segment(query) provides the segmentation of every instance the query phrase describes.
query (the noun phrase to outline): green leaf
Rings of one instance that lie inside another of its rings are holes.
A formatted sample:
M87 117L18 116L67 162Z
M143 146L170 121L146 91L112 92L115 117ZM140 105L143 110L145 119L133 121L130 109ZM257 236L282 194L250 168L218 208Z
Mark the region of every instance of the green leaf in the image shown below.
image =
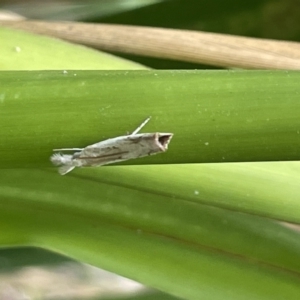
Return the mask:
M145 69L142 65L102 52L98 51L82 46L72 44L56 39L28 33L22 31L18 31L0 27L0 38L1 42L0 59L0 70L66 70L79 69L84 70L107 69L111 70L116 69Z
M145 70L141 71L67 71L4 72L0 73L1 88L0 135L2 143L0 151L0 168L37 167L50 167L49 157L55 148L64 148L83 147L108 138L123 135L133 130L148 116L153 116L142 132L173 132L174 137L166 154L130 161L129 164L154 163L179 163L249 161L296 160L300 158L300 127L298 115L300 108L300 72L272 71L156 71Z
M0 226L4 229L0 239L2 245L34 245L57 251L78 259L131 278L171 294L188 299L197 299L201 297L208 299L254 299L263 299L267 297L274 299L297 299L300 289L298 274L300 270L299 257L300 245L298 233L284 226L262 218L196 203L192 199L189 195L182 197L175 191L167 189L162 194L161 189L164 183L165 174L161 172L166 166L127 167L108 167L82 171L78 174L62 177L53 172L33 170L6 170L2 179L0 221ZM150 179L153 183L156 177L162 178L161 186L152 184L151 189L144 184ZM180 166L176 166L171 175L178 174ZM179 176L178 185L182 181ZM18 189L14 186L18 181Z
M0 273L11 272L23 267L36 266L45 266L62 264L62 263L74 261L65 256L57 255L59 254L51 252L40 248L28 247L20 247L16 248L4 248L0 249L0 259L1 263L0 268Z
M299 233L276 220L299 223L299 163L279 163L203 165L187 165L191 162L286 160L299 159L299 72L225 71L214 72L184 71L69 71L60 71L0 72L0 168L0 243L1 247L24 246L42 247L120 274L184 299L298 299L300 290ZM128 164L161 163L154 166L121 166L77 170L64 177L58 175L55 169L41 169L50 166L49 158L53 148L68 147L82 147L110 137L118 136L134 129L150 114L152 119L143 132L174 132L174 137L167 153L138 160L129 161ZM185 163L176 165L162 165L167 163Z

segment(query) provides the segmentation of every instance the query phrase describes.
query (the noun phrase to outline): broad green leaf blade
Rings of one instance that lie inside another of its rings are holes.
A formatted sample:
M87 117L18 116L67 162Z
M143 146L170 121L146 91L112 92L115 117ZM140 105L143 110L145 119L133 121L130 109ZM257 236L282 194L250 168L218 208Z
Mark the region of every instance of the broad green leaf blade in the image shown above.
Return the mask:
M143 188L146 191L155 188L157 193L162 194L169 195L169 197L179 197L188 201L199 203L262 216L283 221L300 224L300 162L269 162L265 163L235 163L213 164L196 164L172 165L160 167L159 171L155 171L157 166L147 166L147 168L138 169L132 166L119 169L123 184L134 189L136 184L139 180L140 176L144 177ZM105 178L109 179L111 183L118 185L118 177L110 176L106 174ZM82 174L86 172L78 169L77 174Z
M90 214L101 213L101 221L108 218L116 222L122 221L128 226L144 227L147 231L158 232L168 236L175 235L187 241L200 243L213 248L221 248L227 252L254 257L252 246L256 244L264 244L265 234L270 237L271 233L263 230L270 222L258 217L250 217L246 218L244 214L235 213L215 207L208 207L216 204L216 199L227 198L228 202L227 207L231 209L245 211L236 200L240 199L241 203L249 206L248 211L263 214L270 213L263 205L267 206L273 199L272 192L267 185L263 191L262 187L256 195L265 194L265 199L256 196L248 197L248 203L243 198L243 187L240 188L240 197L231 192L243 179L247 181L248 174L238 173L235 177L230 175L236 170L235 165L228 164L227 169L220 167L220 173L224 175L224 179L220 179L218 183L205 181L206 177L211 177L216 174L201 165L166 166L108 167L80 170L74 175L70 174L63 177L55 173L33 171L29 178L25 170L9 170L1 171L10 176L2 176L2 181L1 195L5 198L9 198L13 205L25 198L28 204L36 205L44 203L46 209L57 210L62 212L76 214L76 210ZM278 252L273 254L268 251L260 253L256 259L264 260L271 264L298 270L300 267L294 254L282 255L278 258ZM271 212L280 215L281 211L295 211L294 216L299 215L299 204L296 196L287 206L283 192ZM286 230L282 230L282 226L273 224L273 238L275 241L279 233L284 237ZM285 174L278 174L271 179L280 186L280 180ZM239 241L235 244L235 234L241 229ZM297 248L300 244L297 234L293 246ZM177 230L186 226L191 226L188 232ZM261 168L261 173L268 171L268 164ZM262 180L263 176L256 174L256 181ZM251 173L251 164L244 164L246 171L249 167ZM41 199L46 193L50 199ZM188 179L195 176L196 180L192 180L190 184ZM231 230L235 232L233 236L229 235ZM285 163L292 168L293 163ZM234 184L227 180L230 176ZM18 181L18 189L13 188ZM239 224L233 227L231 222ZM284 185L288 190L291 185ZM256 203L261 200L261 207ZM144 213L152 219L145 218ZM198 227L201 222L201 228L200 232ZM107 207L111 207L111 213ZM215 234L211 235L214 230Z
M66 70L79 69L84 70L107 69L111 70L116 69L145 69L142 65L102 52L93 50L83 46L76 45L55 39L23 32L0 27L0 38L1 42L0 55L0 70Z
M133 130L149 115L153 117L142 132L174 132L174 137L166 154L129 161L130 164L153 163L237 162L247 161L296 160L300 158L300 122L299 118L300 104L300 72L242 71L144 71L70 71L66 73L62 71L0 72L1 91L0 96L0 135L2 143L0 149L0 168L50 167L49 158L55 148L80 148L113 137L123 135Z
M132 168L140 175L138 180L126 171L131 167L109 167L90 170L82 170L80 174L62 177L53 172L47 171L7 170L2 178L0 221L1 228L6 228L0 238L2 245L26 244L40 246L61 252L75 258L131 278L161 290L186 299L248 299L297 299L300 291L299 276L300 268L299 261L300 245L298 233L274 222L257 217L199 204L166 190L164 194L153 185L151 190L143 185L146 181L159 175L164 166L149 168L145 166ZM126 182L130 177L135 183L133 188ZM18 181L18 189L14 186Z

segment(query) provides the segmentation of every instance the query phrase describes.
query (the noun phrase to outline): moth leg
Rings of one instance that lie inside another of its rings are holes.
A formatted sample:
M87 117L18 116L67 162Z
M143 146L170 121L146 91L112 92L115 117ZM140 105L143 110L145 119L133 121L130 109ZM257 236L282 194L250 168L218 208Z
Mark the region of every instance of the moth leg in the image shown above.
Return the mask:
M81 151L85 148L62 148L60 149L53 149L53 151Z
M151 116L147 118L138 128L133 131L130 135L134 135L138 133L148 122L151 118Z
M74 166L62 165L64 166L60 166L58 169L58 172L62 175L64 175L71 171L76 167Z

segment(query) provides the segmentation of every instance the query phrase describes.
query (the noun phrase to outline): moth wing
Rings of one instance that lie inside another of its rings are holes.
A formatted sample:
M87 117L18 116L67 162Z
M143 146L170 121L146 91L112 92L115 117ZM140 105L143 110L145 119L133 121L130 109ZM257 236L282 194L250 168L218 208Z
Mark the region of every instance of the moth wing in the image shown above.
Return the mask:
M117 138L110 139L85 147L81 152L76 155L76 158L86 158L84 159L99 157L106 157L118 155L121 153L124 153L124 141L126 144L126 138L125 140L122 136Z
M80 156L78 157L95 157L105 155L107 155L113 152L114 149L110 148L112 147L108 147L102 146L104 147L97 147L96 145L92 145L85 148L80 152Z

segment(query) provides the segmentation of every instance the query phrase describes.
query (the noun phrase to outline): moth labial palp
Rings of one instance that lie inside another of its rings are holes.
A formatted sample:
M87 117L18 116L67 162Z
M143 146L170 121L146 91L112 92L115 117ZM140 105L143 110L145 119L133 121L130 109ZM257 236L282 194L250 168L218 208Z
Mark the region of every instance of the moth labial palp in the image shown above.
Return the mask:
M59 167L58 170L61 175L64 175L71 171L76 167L94 167L137 158L160 153L166 151L173 135L172 133L138 133L146 124L150 120L150 116L135 130L130 134L108 139L88 146L84 148L67 148L55 149L52 151L77 151L72 154L66 154L56 153L51 156L50 159L53 164Z

